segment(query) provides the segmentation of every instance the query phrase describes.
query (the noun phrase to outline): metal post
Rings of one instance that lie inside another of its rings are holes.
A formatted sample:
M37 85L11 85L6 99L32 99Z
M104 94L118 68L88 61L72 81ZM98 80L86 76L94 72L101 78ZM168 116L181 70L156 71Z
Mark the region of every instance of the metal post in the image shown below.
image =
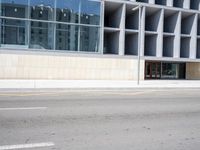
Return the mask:
M81 9L82 1L80 1L79 4L79 13L78 24L79 22L78 31L78 53L80 50L80 46L81 38L80 40L81 36L81 27L83 26L80 26L81 20Z
M53 31L52 35L53 33L53 50L56 50L56 28L57 24L52 24ZM53 10L53 21L56 21L56 10L57 4L57 0L55 0L54 6L55 10L54 12Z
M141 28L142 30L141 26L142 22L141 24L142 19L141 15L142 17L142 7L143 6L139 5L139 37L138 44L139 42L138 47L138 70L137 83L139 86L140 82L140 60L141 46L141 38L142 36L141 35L141 30L142 32Z
M99 53L102 54L104 53L104 11L105 7L104 9L105 5L105 3L103 0L101 3L101 14L103 15L100 15L100 39L99 44L100 42L99 47Z

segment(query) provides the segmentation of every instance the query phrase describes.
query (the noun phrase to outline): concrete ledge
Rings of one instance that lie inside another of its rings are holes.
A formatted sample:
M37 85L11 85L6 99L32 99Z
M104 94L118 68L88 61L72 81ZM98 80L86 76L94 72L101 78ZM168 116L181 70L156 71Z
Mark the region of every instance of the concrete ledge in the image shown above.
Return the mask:
M140 86L139 84L138 86L136 81L122 81L116 80L118 81L98 80L0 80L0 88L3 89L34 89L63 88L72 89L91 88L89 89L96 88L200 88L200 80L156 80L140 81Z

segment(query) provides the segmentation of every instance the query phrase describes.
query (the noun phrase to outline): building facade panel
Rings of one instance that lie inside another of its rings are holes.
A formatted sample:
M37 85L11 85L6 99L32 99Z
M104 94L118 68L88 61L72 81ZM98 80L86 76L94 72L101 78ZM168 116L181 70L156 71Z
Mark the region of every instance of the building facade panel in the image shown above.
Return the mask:
M190 63L186 63L186 69L187 67L186 74L186 79L193 80L200 80L200 63L196 63L192 62L194 63L191 62Z
M81 62L82 59L76 58L77 64L72 68L61 63L60 66L64 66L59 69L59 65L52 66L48 63L49 59L54 60L49 56L42 59L30 55L30 61L33 59L33 62L28 62L23 59L19 56L8 55L13 60L5 60L13 65L11 68L2 67L0 78L16 78L13 74L24 79L34 78L67 79L127 79L136 79L137 74L143 79L151 77L162 78L168 77L177 79L179 78L188 77L188 62L200 63L200 0L105 0L0 0L0 5L1 9L0 16L1 23L0 34L0 51L37 51L65 53L73 53L78 56L82 56L82 52L92 56L96 54L103 58L98 60L104 62L104 56L111 56L131 63L129 65L134 68L132 73L122 67L119 69L112 69L112 60L108 61L109 70L104 70L99 68L87 69L88 65L85 61ZM18 68L12 62L17 59L27 64L40 63L37 67L33 66ZM78 63L86 64L86 69L82 65L80 69ZM135 69L138 62L141 70ZM95 61L88 61L91 63L98 63ZM46 61L43 67L43 59ZM76 61L73 57L71 60ZM80 70L80 75L77 71ZM60 74L57 77L56 73ZM56 63L60 61L55 60ZM132 65L133 62L136 66Z

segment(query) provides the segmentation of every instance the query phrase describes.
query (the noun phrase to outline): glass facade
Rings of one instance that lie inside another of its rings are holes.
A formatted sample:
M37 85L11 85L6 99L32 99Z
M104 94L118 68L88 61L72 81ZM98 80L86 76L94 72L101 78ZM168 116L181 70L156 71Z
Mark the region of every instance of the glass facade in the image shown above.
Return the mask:
M165 79L185 79L185 72L186 64L184 63L162 63L162 77Z
M19 48L23 47L29 49L36 49L59 50L74 51L95 52L99 52L100 30L100 18L101 2L97 0L0 0L1 14L0 13L1 33L1 47L7 47L20 46Z
M30 32L31 32L30 37L30 48L39 49L53 49L53 40L54 34L53 29L53 25L52 23L40 22L36 21L32 21L31 23L31 27Z
M9 17L20 18L27 18L28 16L28 0L1 0L1 16Z
M54 0L30 0L30 7L31 15L31 19L44 20L52 21L54 18L55 2Z
M100 13L100 9L96 9L99 7L99 4L93 1L94 2L92 2L88 0L89 1L83 2L85 1L82 1L81 10L81 23L84 24L90 24L99 25L100 23L100 18L99 20Z
M15 45L27 45L26 34L25 35L26 29L26 21L17 20L5 19L1 19L1 44L10 45L8 44Z
M66 50L70 50L77 51L78 49L78 35L79 29L78 31L78 26L73 25L57 24L56 29L56 49Z
M146 61L145 64L145 79L185 79L186 65L185 63L166 62L152 61Z
M97 41L98 41L97 37L99 37L99 29L95 27L81 27L81 35L79 36L81 36L80 40L81 38L80 45L80 49L81 51L85 51L98 52L98 45L99 45Z
M80 0L57 0L56 5L56 20L60 22L64 22L77 23L79 22L80 15L79 11L80 12ZM78 3L79 5L77 5Z

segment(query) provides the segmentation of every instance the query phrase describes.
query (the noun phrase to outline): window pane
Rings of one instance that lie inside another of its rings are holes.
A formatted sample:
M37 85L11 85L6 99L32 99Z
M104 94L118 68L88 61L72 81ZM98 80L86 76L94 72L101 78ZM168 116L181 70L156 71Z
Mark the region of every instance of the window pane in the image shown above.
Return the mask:
M1 19L1 44L5 44L20 45L24 45L26 44L25 39L26 39L25 36L25 21L17 20L5 19Z
M53 47L53 24L49 23L40 22L36 22L32 21L31 24L31 33L30 44L30 48L41 49L52 49Z
M1 14L2 16L11 17L23 18L28 17L28 0L1 0Z
M80 51L97 52L99 51L99 28L95 27L81 27L80 45Z
M100 23L100 2L88 0L82 0L81 7L81 23L86 24L90 24L99 25Z
M56 20L61 22L65 22L78 23L79 14L79 10L80 0L57 0L56 9L56 18L57 18Z
M53 20L54 12L53 14L54 8L55 3L54 0L30 0L31 13L31 17L32 19L43 20Z
M162 66L162 77L165 78L177 78L177 70L178 72L177 66L179 65L172 63L163 63Z
M59 50L66 50L77 51L78 49L78 26L71 25L57 24L56 31L56 49Z

